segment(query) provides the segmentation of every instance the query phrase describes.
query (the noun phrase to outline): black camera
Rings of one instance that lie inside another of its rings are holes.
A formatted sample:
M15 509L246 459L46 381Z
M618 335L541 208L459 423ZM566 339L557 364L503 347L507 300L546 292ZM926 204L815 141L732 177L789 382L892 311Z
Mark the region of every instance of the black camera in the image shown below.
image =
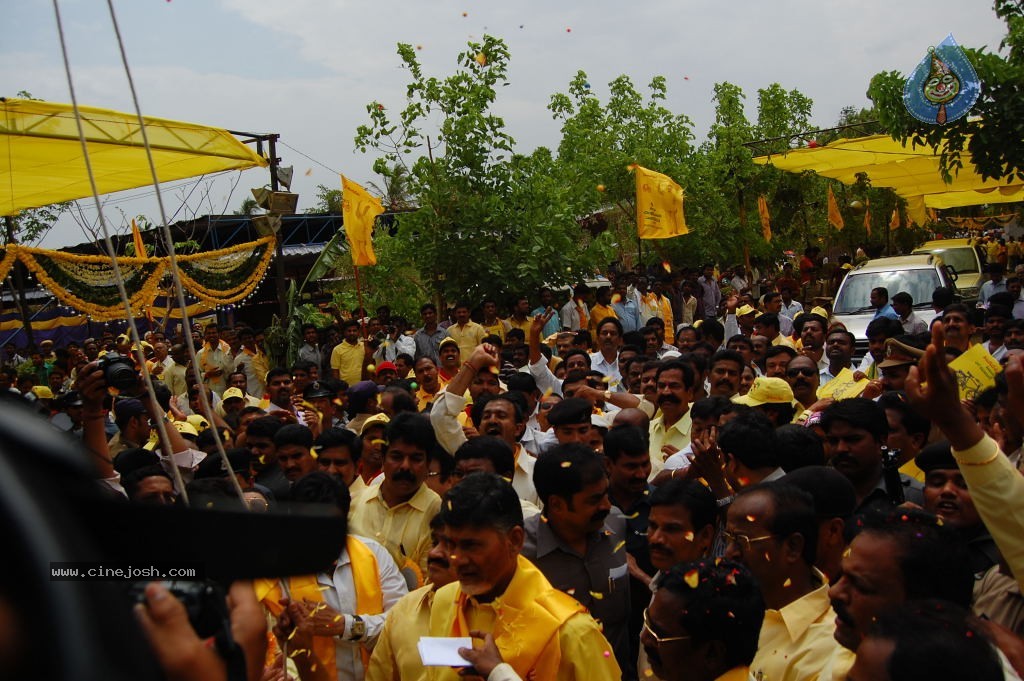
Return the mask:
M199 637L203 639L213 637L223 632L230 632L230 616L227 608L224 589L217 583L211 580L202 581L167 581L163 584L185 607L190 623ZM128 588L129 598L135 603L146 603L145 588L149 581L131 582Z
M900 449L893 449L883 446L882 451L883 476L889 501L896 507L906 502L902 479L899 471L900 465Z
M99 359L98 363L104 374L105 382L108 388L115 389L120 396L137 397L140 393L141 383L139 374L133 361L129 358L113 352L109 352Z

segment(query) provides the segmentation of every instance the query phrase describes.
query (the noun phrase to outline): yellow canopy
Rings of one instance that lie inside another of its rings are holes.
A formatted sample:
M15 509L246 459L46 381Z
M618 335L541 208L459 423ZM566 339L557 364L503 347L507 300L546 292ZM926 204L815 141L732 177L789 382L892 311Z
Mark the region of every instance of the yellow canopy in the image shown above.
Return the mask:
M788 172L813 171L820 175L853 184L858 173L866 173L875 187L889 187L908 202L908 213L913 220L923 225L926 219L925 207L940 209L987 203L1006 203L1024 200L1024 182L1009 180L984 180L974 171L970 153L966 150L960 155L964 166L949 184L944 181L939 170L939 153L930 146L904 145L886 135L876 135L854 139L842 139L822 147L795 149L784 154L756 157L754 163L771 165Z
M92 194L72 105L7 98L0 101L0 215L10 215L24 209L87 197ZM267 161L223 129L157 118L143 117L159 180L163 182L227 170L243 169L268 165ZM152 184L152 177L143 145L140 127L136 115L91 107L79 107L89 151L89 157L99 193L104 194Z

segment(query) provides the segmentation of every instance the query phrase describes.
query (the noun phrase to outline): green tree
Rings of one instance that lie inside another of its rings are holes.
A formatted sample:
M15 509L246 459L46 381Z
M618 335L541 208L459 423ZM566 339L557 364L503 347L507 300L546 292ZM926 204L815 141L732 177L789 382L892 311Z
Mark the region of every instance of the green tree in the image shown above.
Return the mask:
M1007 25L1007 33L1000 46L1009 52L1005 58L982 48L964 50L982 83L981 95L970 114L945 125L926 124L912 117L903 104L903 88L906 77L898 71L887 71L876 74L871 80L868 95L874 103L881 123L890 132L894 139L937 147L941 152L940 167L947 177L958 172L962 167L961 152L967 148L978 173L985 178L1015 178L1024 182L1024 0L995 0L994 11Z
M569 189L541 172L550 165L550 155L541 149L529 156L515 156L513 139L505 130L503 119L492 112L499 88L507 84L509 55L503 40L486 35L481 42L469 42L467 50L459 55L457 72L442 79L425 76L411 45L399 44L398 53L410 76L404 109L393 113L377 101L366 106L370 121L356 130L356 148L378 153L373 170L387 178L396 165L408 168L409 192L417 208L397 216L397 243L394 254L417 268L419 279L431 292L448 300L465 297L475 300L487 295L502 295L510 291L530 291L544 284L565 282L569 268L579 263L581 230L569 208Z

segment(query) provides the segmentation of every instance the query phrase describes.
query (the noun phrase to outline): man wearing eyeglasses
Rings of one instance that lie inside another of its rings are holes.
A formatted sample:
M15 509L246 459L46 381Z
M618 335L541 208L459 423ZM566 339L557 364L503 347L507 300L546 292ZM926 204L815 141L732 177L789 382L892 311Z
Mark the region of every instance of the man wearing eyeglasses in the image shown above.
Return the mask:
M794 397L798 403L797 413L804 411L817 401L817 392L820 380L819 369L813 359L804 355L799 355L790 360L786 368L786 379L792 389Z
M795 681L815 678L839 646L834 639L835 614L829 601L829 582L814 566L818 529L813 500L809 494L795 487L779 483L767 483L749 487L738 494L728 509L725 529L721 535L725 543L725 557L748 567L761 589L767 609L759 637L758 648L750 667L752 678L770 681Z
M750 672L748 668L754 656L766 606L749 571L741 565L729 562L703 560L699 562L680 564L666 573L648 608L644 612L644 625L640 640L653 669L644 671L643 676L648 677L651 671L665 681L747 681Z

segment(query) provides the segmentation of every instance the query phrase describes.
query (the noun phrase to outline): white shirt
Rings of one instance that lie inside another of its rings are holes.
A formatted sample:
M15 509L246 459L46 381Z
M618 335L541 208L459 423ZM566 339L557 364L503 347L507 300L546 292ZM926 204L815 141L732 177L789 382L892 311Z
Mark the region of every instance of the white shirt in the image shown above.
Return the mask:
M380 544L372 539L356 536L374 555L377 561L378 575L382 591L384 612L380 614L366 614L356 612L356 597L350 558L347 549L343 549L332 574L317 573L317 583L328 588L323 590L323 598L325 603L343 615L359 614L365 625L366 633L362 640L372 647L383 628L387 612L400 598L408 593L406 582L388 551ZM338 681L360 681L365 677L359 641L350 641L352 619L346 616L343 636L334 638Z
M797 314L803 312L803 305L799 302L793 299L790 304L786 305L785 301L781 301L782 306L781 313L789 317L791 321L794 319Z
M608 389L612 391L617 391L622 381L618 366L618 352L615 359L610 362L605 360L604 355L600 352L590 354L591 362L591 368L610 378L608 385Z

